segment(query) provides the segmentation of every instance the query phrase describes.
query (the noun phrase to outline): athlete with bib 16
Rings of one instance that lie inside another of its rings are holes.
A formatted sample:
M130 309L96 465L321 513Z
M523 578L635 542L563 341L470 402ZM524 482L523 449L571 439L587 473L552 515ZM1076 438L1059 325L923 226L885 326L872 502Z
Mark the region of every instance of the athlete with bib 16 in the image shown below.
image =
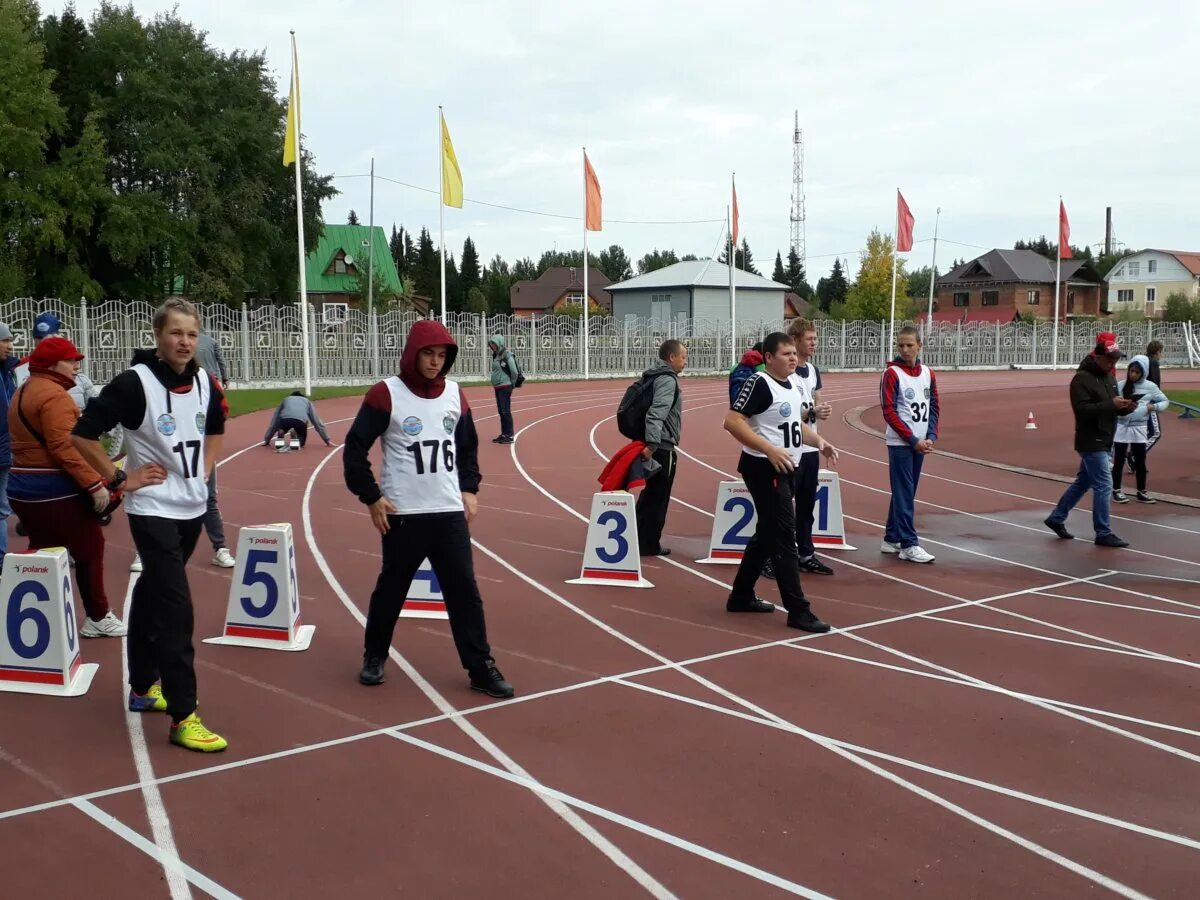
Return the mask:
M932 370L918 359L922 346L918 330L910 326L900 330L896 339L897 356L886 368L881 379L880 402L886 425L886 439L892 495L881 553L897 554L905 561L916 563L932 563L935 557L920 546L914 520L915 495L925 456L933 451L938 436L940 407L936 379Z
M514 690L497 669L487 639L483 605L475 577L468 524L475 516L481 477L478 464L478 437L469 404L456 383L446 378L459 351L448 329L433 319L415 322L404 344L399 373L373 386L367 393L345 441L343 458L345 485L368 507L372 524L381 535L383 564L368 609L360 683L367 685L381 685L394 630L415 573L427 558L442 589L454 642L473 689L501 699L513 696ZM381 484L375 481L368 453L377 440L382 450Z

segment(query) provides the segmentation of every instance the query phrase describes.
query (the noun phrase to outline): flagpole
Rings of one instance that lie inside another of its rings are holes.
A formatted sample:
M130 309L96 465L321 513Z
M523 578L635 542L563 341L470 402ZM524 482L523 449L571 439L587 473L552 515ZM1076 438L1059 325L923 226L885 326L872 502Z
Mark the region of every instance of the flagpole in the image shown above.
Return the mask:
M732 263L732 235L730 206L727 204L727 246L731 248L729 252L729 267L728 271L729 277L730 305L731 333L731 365L736 367L738 358L738 349L736 341L736 329L733 268Z
M893 238L893 258L891 292L891 298L888 353L894 346L894 326L897 273L899 215L899 188L897 188L896 223Z
M928 300L928 308L926 324L926 335L932 332L932 325L933 305L936 275L936 253L938 237L938 228L940 220L940 208L938 206L935 219L935 231L933 241L933 250L931 263L930 284Z
M735 344L737 330L736 321L736 280L735 276L737 247L734 232L736 225L736 212L732 212L730 220L730 252L729 256L730 272L730 304L731 326L731 356L735 366L738 358L736 343ZM736 173L731 173L731 198L736 202L736 188L735 179Z
M443 108L439 104L438 109L439 122L438 127L439 184L439 240L441 265L440 294L441 322L446 323L446 263L444 229L444 217L445 199L444 188L445 166L445 153L443 145L443 131L444 125Z
M311 397L311 364L309 348L309 336L306 273L305 264L306 260L303 215L300 131L298 76L298 64L294 29L290 30L292 49L292 86L297 109L292 112L295 124L293 131L295 162L294 160L299 270L299 296L302 342L302 360L305 395Z
M368 310L374 310L373 293L373 216L374 194L374 160L372 156L370 168L370 190L369 213L369 231L368 235L369 243L368 266Z
M586 146L582 150L584 163L583 170L583 199L584 203L583 226L583 296L582 300L583 310L582 322L583 326L582 333L583 374L585 380L589 380L589 350L588 346L589 324L589 313L588 232L587 169Z
M1058 236L1056 258L1056 271L1054 305L1054 319L1052 331L1052 371L1057 369L1059 315L1059 297L1061 272L1062 246L1062 198L1060 194L1060 205L1058 225ZM1033 327L1036 328L1036 321Z

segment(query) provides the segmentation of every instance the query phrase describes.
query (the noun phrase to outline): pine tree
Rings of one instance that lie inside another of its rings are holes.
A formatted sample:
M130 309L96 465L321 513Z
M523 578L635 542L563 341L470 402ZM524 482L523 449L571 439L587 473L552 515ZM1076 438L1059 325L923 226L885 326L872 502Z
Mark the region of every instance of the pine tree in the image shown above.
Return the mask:
M799 255L793 247L788 256L784 282L790 285L793 291L806 300L810 300L815 295L812 287L808 284L805 269L800 260Z
M356 226L360 224L360 222L355 210L351 209L349 212L347 224L350 225Z
M419 237L416 255L416 263L410 267L417 293L427 297L434 298L439 296L440 286L438 272L438 256L433 246L431 238L427 229L422 227Z
M461 290L465 296L471 289L479 286L481 281L479 261L476 248L469 235L464 242L461 260L460 272Z
M819 307L822 311L828 313L834 304L844 303L848 286L840 260L836 258L830 276L819 280L816 290L816 295Z
M787 278L783 265L781 254L777 251L774 269L771 279L777 283L791 285L791 283Z
M643 274L663 268L681 261L673 250L660 251L656 248L652 251L644 255L638 262L638 273Z
M402 275L407 274L408 270L404 249L404 233L402 228L398 229L394 222L389 243L389 249L398 274Z

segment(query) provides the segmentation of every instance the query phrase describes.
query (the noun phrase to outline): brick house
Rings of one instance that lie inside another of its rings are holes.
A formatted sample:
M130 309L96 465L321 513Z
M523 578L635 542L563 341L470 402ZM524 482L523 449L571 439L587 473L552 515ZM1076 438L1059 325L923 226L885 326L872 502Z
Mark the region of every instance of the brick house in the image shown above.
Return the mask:
M1033 251L994 249L957 267L937 280L934 319L938 321L1010 321L1019 314L1052 319L1054 310L1055 262ZM1059 312L1062 317L1097 317L1106 311L1102 299L1105 295L1104 281L1088 260L1063 259L1061 269Z
M574 267L550 267L535 280L524 280L516 282L510 287L510 305L514 316L527 319L545 315L558 314L566 304L582 304L583 295L582 270ZM588 267L588 294L592 301L610 314L612 307L611 297L606 289L611 282L601 271L594 267Z

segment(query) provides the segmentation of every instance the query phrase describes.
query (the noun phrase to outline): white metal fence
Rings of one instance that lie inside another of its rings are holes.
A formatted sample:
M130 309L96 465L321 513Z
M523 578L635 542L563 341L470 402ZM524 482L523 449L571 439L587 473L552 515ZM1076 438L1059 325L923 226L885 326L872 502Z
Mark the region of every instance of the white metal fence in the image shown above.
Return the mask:
M17 353L28 351L33 320L38 313L52 311L64 322L63 332L86 354L85 372L104 383L128 365L134 349L154 347L151 325L153 306L143 302L107 301L99 305L21 298L0 304L0 320L13 328ZM302 381L302 335L297 306L201 304L204 327L221 346L233 380L241 385L292 385ZM447 323L460 348L455 371L460 378L486 378L490 370L488 336L501 333L530 377L579 377L582 372L582 323L577 319L555 315L534 320L454 312ZM589 322L588 349L590 373L600 377L638 372L657 361L657 350L664 339L679 338L689 346L689 369L695 372L726 372L732 355L730 323L713 320L678 320L593 318ZM309 340L313 379L318 383L364 383L396 371L406 335L417 315L392 311L376 314L351 309L343 321L327 322L311 309ZM1050 366L1052 359L1052 322L1036 323L936 323L926 336L924 358L937 368L1007 368L1013 366ZM826 371L876 369L888 358L886 321L839 322L820 320L818 361ZM1142 352L1152 338L1164 343L1163 364L1177 366L1200 365L1200 328L1191 323L1106 323L1104 327L1116 331L1128 353ZM1073 366L1093 347L1097 323L1068 321L1059 325L1059 366ZM784 325L779 321L750 324L739 321L736 339L739 351Z

